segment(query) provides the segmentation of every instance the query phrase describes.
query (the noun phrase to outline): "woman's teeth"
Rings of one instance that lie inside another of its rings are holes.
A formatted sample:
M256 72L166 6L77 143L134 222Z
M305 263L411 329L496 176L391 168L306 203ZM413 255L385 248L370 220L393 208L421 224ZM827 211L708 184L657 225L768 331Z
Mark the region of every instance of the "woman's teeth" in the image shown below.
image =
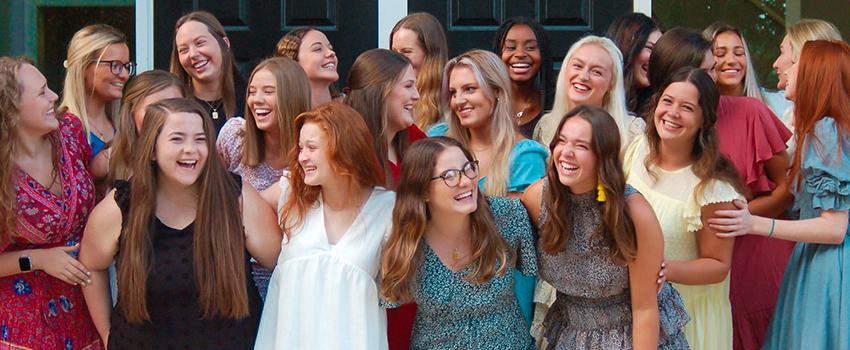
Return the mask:
M455 200L459 201L467 199L472 197L472 192L471 190L460 194L454 197Z

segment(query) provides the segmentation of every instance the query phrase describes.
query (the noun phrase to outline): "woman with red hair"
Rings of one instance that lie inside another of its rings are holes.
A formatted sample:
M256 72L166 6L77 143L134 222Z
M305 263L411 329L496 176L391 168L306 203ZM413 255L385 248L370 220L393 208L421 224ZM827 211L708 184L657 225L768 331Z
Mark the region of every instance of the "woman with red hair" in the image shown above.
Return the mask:
M850 207L850 119L850 44L838 41L810 41L804 45L799 60L787 72L786 96L795 103L796 148L789 178L796 190L795 208L799 210L800 220L779 220L751 215L745 202L736 202L737 210L720 210L715 213L720 217L707 220L721 237L732 237L746 234L797 242L789 261L779 294L775 311L764 345L766 349L806 348L811 349L850 349L850 266L846 265L850 257L850 240L846 239L848 232L848 211Z
M272 273L255 349L387 349L386 315L379 305L377 281L381 248L389 231L395 194L381 187L385 182L384 172L374 150L371 134L363 118L352 108L340 103L331 102L296 117L294 129L298 131L295 148L289 154L289 174L282 177L278 186L273 186L262 193L265 200L278 208L279 223L284 236L277 267Z

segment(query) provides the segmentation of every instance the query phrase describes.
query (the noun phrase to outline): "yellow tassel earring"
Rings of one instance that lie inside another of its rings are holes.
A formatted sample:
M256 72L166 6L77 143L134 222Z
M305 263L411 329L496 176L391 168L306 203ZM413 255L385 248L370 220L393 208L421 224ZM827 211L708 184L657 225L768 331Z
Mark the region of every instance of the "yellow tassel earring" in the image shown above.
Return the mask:
M603 184L600 182L598 182L597 189L597 201L600 202L605 202L606 200L606 196Z

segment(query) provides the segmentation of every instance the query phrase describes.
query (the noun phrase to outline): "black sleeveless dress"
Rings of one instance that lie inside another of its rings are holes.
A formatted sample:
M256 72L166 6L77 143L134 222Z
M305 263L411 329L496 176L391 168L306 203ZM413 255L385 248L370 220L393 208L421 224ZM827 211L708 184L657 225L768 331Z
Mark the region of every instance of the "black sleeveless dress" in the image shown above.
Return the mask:
M153 216L155 224L152 240L153 251L147 283L147 304L151 320L140 324L129 323L117 307L113 308L108 343L110 349L253 349L262 307L258 292L251 278L249 256L246 251L246 278L244 282L248 291L250 315L242 320L226 319L202 319L197 297L198 293L194 278L192 258L193 250L193 223L182 229L170 228ZM130 189L127 181L115 181L115 199L126 219L130 203Z

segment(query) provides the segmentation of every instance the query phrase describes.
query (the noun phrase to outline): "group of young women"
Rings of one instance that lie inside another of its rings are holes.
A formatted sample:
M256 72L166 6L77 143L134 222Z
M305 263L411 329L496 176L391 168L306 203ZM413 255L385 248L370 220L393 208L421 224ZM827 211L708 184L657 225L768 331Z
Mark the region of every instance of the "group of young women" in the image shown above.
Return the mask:
M0 349L148 349L152 348L359 349L728 349L850 349L850 243L847 239L850 181L850 47L831 23L806 19L788 28L775 66L785 100L759 86L745 40L738 28L717 22L702 32L686 28L667 29L642 13L615 19L605 37L588 35L571 46L554 78L547 34L534 19L509 18L497 29L492 51L471 50L449 60L445 34L438 20L428 13L410 14L392 29L390 49L371 49L357 56L344 88L337 88L337 56L325 34L314 28L295 29L279 40L274 57L261 61L243 82L223 26L208 12L192 12L176 21L170 71L152 70L135 75L125 35L107 25L92 25L78 31L68 45L67 74L60 104L37 68L25 58L0 57Z

